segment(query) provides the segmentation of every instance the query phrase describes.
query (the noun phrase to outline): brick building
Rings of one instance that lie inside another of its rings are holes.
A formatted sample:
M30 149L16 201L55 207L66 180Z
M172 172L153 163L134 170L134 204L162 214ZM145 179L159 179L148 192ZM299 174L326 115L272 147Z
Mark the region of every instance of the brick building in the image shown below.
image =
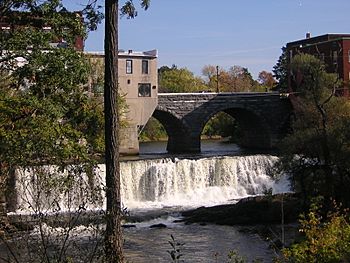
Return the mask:
M31 27L40 29L45 32L50 32L52 29L50 25L46 23L42 17L34 16L27 12L12 12L10 16L4 16L0 17L0 31L7 32L14 31L19 28L26 28ZM75 36L74 43L74 47L76 50L83 51L84 49L84 40L83 36ZM53 37L50 45L54 47L63 47L67 44L64 39L57 37ZM80 12L68 12L63 14L66 16L71 16L74 18L78 18L83 24L83 18Z
M304 53L313 55L323 60L326 66L326 71L330 73L337 73L339 77L343 82L343 88L339 90L338 94L345 96L349 96L350 64L350 34L327 34L315 37L311 37L310 33L307 33L305 39L287 43L288 62L290 62L291 58L297 54ZM292 90L291 86L292 86L291 76L289 74L288 79L288 84L289 90Z

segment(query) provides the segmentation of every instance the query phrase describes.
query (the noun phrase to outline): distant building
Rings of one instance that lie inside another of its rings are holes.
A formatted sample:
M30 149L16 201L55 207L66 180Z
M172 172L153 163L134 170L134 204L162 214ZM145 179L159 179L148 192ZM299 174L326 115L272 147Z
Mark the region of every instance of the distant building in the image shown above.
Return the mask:
M29 27L38 28L44 31L48 31L48 32L52 30L51 25L46 23L42 17L38 16L34 16L28 12L12 12L11 17L5 16L0 17L0 31L7 32L14 31L19 28L27 28ZM83 51L84 49L84 40L82 36L75 36L74 43L74 47L76 50ZM61 38L54 37L50 43L51 46L56 47L65 47L67 44L65 40ZM77 18L81 20L81 23L83 23L83 18L80 12L65 12L64 15L67 16L72 16Z
M157 65L157 51L155 50L143 52L135 52L131 50L125 51L120 49L118 62L119 84L120 93L125 100L127 105L127 109L123 115L123 120L125 120L127 124L126 128L122 129L121 134L120 152L123 154L139 154L139 147L138 136L152 115L158 103L158 88ZM104 53L86 52L92 64L99 64L99 68L104 65ZM90 82L89 90L103 92L102 82ZM103 70L99 72L103 74Z
M305 39L287 43L287 47L288 61L290 62L293 56L297 54L304 53L313 55L324 61L326 67L326 71L330 73L337 73L339 77L343 82L343 89L340 89L337 93L344 96L349 96L349 92L350 68L350 34L327 34L315 37L311 37L310 33L307 33ZM289 72L288 80L288 84L289 90L293 90L291 89L292 83L291 77Z

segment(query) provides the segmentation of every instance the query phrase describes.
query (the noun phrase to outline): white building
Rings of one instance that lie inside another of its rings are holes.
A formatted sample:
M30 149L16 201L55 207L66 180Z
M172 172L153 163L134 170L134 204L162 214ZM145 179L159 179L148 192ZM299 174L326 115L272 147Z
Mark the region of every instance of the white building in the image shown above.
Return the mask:
M120 95L126 100L127 108L123 116L123 120L126 120L127 127L122 129L120 133L121 142L120 143L120 150L121 154L139 154L139 146L138 137L143 128L153 113L158 103L158 85L157 62L157 51L155 50L142 52L135 52L131 50L125 51L120 49L118 63L119 85ZM94 64L99 63L103 66L104 57L104 53L88 52L86 53ZM94 89L97 87L92 87L90 88ZM103 71L99 73L103 74Z

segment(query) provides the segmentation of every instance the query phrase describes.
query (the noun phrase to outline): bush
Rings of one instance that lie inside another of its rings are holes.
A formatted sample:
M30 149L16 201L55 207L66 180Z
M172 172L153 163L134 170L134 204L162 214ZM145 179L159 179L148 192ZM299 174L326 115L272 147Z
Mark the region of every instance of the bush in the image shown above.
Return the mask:
M305 234L305 239L301 242L283 250L283 259L279 262L302 262L300 263L309 262L321 263L332 262L349 262L350 258L350 230L349 217L346 211L340 212L339 208L335 206L335 212L331 212L323 219L320 212L320 208L317 204L313 204L310 208L309 213L300 220L301 228L299 231Z

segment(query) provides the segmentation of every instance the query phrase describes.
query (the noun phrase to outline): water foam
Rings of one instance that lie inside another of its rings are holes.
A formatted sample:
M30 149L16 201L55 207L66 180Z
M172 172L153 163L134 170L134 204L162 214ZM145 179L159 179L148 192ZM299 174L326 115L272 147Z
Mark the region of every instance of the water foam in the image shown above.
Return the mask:
M150 160L126 161L121 162L121 195L124 206L131 210L136 209L157 209L167 207L190 207L207 206L226 203L248 196L263 194L266 190L271 189L273 193L287 192L291 189L287 177L275 181L269 174L278 157L267 155L252 155L250 156L226 156L197 159L173 159L169 158ZM76 181L75 190L66 197L64 192L59 193L55 200L59 200L60 211L71 211L72 205L82 203L86 206L89 200L84 197L84 193L89 190L90 180L84 180L84 174ZM33 194L27 192L31 187L20 185L24 182L31 182L34 175L27 172L17 174L17 195L18 211L25 212L29 210L28 203L35 203L30 199ZM103 185L104 187L105 165L100 164L95 172L94 185L99 185L99 191L95 192L93 198L100 200L104 199ZM46 203L53 198L53 193L42 192L41 202ZM98 202L94 206L89 204L88 209L100 209L105 207L105 202ZM65 197L71 200L70 207L64 207ZM83 188L82 183L87 184Z
M153 207L175 206L192 207L205 206L226 203L232 200L238 199L249 196L262 194L267 190L271 188L273 193L285 192L289 191L290 187L288 180L284 179L277 181L272 178L269 174L274 164L279 158L267 155L253 155L251 156L232 156L216 157L197 159L193 160L189 159L167 159L123 162L121 165L122 173L122 194L126 206L130 208Z

